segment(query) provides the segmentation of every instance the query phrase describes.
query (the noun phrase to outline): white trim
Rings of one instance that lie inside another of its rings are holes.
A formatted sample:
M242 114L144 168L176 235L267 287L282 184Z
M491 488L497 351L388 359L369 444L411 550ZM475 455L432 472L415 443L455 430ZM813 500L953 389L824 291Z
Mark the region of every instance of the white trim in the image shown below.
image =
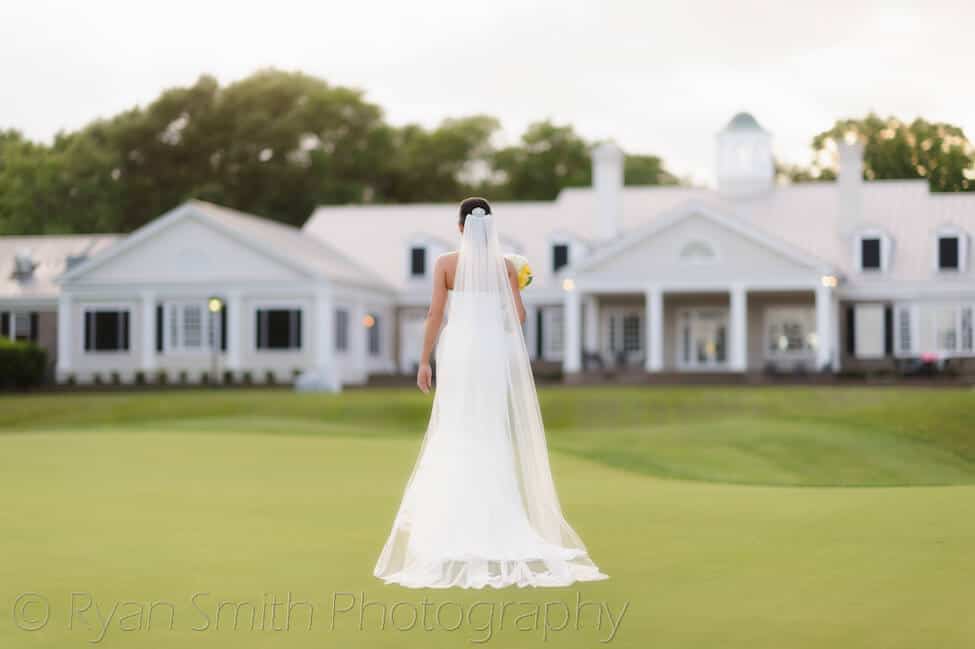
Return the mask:
M967 272L968 268L968 236L966 232L957 226L941 226L936 231L933 238L933 250L932 261L933 269L938 275L949 276ZM948 238L950 237L957 238L958 246L958 267L954 269L941 267L940 252L940 242L942 238Z
M891 266L892 245L892 241L887 232L879 228L871 227L857 231L853 238L854 244L854 261L856 270L860 273L867 275L886 274ZM879 240L880 256L880 269L867 269L863 267L862 251L862 247L864 239L875 239Z

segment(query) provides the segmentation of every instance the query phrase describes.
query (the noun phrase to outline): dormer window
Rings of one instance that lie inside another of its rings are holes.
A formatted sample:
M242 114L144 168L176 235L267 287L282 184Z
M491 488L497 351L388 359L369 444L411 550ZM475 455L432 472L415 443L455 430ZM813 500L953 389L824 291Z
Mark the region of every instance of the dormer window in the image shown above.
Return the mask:
M938 231L936 238L935 258L936 270L944 272L951 272L964 271L967 254L966 246L967 240L963 232L954 228L944 228Z
M426 248L421 246L413 246L410 250L410 273L411 277L422 277L426 275Z
M882 240L877 237L865 237L860 240L861 252L861 270L881 270L882 266L881 261L882 256L881 249Z
M566 243L557 243L552 246L553 260L553 272L558 272L563 267L568 265L569 261L569 245Z
M885 272L889 264L890 245L888 237L884 233L874 231L861 233L857 238L855 251L858 269L862 272Z

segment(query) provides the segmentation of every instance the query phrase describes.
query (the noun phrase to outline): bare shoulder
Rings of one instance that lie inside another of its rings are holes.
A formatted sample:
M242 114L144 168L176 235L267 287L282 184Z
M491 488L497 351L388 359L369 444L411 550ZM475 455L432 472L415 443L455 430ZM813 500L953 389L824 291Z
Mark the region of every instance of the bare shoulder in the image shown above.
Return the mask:
M435 263L437 266L446 270L455 267L457 263L458 251L451 251L449 252L443 253L438 256Z

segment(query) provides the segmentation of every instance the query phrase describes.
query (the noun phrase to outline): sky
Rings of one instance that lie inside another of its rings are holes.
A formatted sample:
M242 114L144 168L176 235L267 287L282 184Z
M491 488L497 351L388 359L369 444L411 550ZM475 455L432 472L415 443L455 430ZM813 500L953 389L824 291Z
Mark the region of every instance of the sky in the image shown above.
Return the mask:
M823 0L817 2L550 0L413 0L409 2L294 0L255 3L244 0L169 0L149 3L137 0L33 0L0 5L0 128L15 128L38 140L152 100L166 87L191 84L203 73L229 83L265 66L300 71L364 91L367 99L382 106L390 123L435 125L444 118L487 113L502 121L501 143L514 142L528 124L543 119L572 124L587 140L613 138L628 152L660 155L671 170L702 183L713 181L714 136L738 110L750 111L773 136L776 156L787 162L808 163L811 136L829 128L837 118L860 117L870 110L908 120L918 116L959 125L975 138L975 51L972 47L975 2L878 2Z

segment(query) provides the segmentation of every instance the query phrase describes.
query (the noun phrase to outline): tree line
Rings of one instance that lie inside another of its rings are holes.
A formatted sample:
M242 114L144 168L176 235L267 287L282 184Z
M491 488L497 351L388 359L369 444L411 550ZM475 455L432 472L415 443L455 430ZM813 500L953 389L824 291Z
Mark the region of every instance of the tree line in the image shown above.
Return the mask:
M31 141L15 131L0 131L0 234L95 232L129 232L191 197L207 200L300 226L315 207L320 204L442 202L480 193L501 200L552 200L563 187L591 184L589 144L569 126L542 121L531 125L514 146L497 147L492 144L500 128L498 120L485 114L445 120L433 129L417 125L393 126L385 121L382 108L365 100L361 91L334 85L309 75L271 69L224 86L206 75L190 86L168 89L151 103L90 124L74 132L59 133L49 145ZM654 155L628 155L625 160L625 181L632 184L677 184L677 180Z
M332 84L307 74L268 69L224 86L205 75L189 86L168 89L151 103L58 135L49 144L32 141L15 130L0 131L0 234L130 232L191 197L207 200L300 226L318 204L444 202L479 193L498 200L552 200L566 187L591 185L590 146L572 127L542 120L529 126L513 146L495 146L501 124L493 116L479 115L447 119L431 129L413 123L397 127L386 122L382 108L365 100L361 91ZM868 178L928 178L934 191L975 190L975 153L959 127L917 120L909 124L872 115L861 120L842 120L813 139L813 150L827 154L834 139L855 133L866 141L865 174ZM628 185L672 185L681 182L656 155L625 155L624 182ZM826 155L809 167L779 166L780 179L789 183L835 178L835 168Z

